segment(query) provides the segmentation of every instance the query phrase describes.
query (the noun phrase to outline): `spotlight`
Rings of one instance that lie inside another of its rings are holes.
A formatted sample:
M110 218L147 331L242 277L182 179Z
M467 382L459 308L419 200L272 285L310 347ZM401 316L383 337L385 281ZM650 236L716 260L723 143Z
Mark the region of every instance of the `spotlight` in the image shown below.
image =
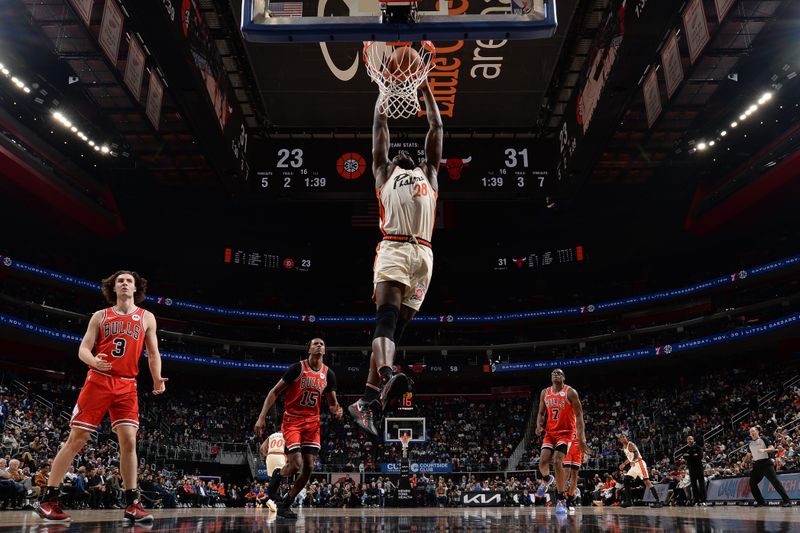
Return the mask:
M101 152L105 154L108 154L110 151L109 147L104 145L100 149Z
M702 151L706 149L707 148L707 144L705 142L701 142L696 145L697 150Z
M717 143L713 140L709 142L708 144L709 146L713 146Z
M770 92L766 92L760 97L759 101L758 99L759 104L762 104L768 101L772 98L773 94Z
M78 131L77 127L73 126L70 128L73 133L77 132Z
M738 122L735 121L730 124L731 129L732 128L736 128L738 126Z
M4 68L2 68L1 70L0 68L0 72L5 75L8 76L10 72L8 69Z
M23 91L26 93L30 93L30 88L28 88L27 86L23 88Z
M742 121L746 119L748 115L747 114L743 114L739 116L739 120Z
M722 132L721 130L720 136L723 137L727 135L727 131L723 130Z
M100 151L102 149L97 145L96 144L93 146L96 151Z
M95 142L92 140L90 140L89 139L88 144L93 147L95 146Z
M751 113L755 112L757 110L758 106L756 105L751 105L748 109L747 111Z

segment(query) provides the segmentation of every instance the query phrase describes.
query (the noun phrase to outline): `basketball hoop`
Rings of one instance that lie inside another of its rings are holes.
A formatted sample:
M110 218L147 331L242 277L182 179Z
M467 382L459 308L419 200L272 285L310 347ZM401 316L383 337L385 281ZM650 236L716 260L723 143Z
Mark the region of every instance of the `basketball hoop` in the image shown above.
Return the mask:
M378 104L380 112L391 118L406 118L419 114L420 106L417 91L434 67L433 61L436 51L434 44L430 41L422 41L419 48L414 49L419 56L419 60L408 61L405 65L392 59L397 49L411 48L412 42L397 42L387 43L372 41L364 42L363 57L369 77L378 85L380 94Z
M399 435L399 440L401 441L403 458L407 458L407 454L408 446L411 440L411 435L407 433L406 433Z

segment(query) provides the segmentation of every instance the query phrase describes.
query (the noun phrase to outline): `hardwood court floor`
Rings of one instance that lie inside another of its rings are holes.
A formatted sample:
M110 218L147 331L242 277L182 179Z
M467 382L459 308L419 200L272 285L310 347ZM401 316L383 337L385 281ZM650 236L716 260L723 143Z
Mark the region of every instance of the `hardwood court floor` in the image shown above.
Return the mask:
M800 508L783 509L778 507L756 508L729 506L704 508L673 508L653 509L637 507L627 509L590 507L577 509L575 514L558 518L552 508L497 508L329 509L299 509L297 522L281 519L264 509L177 509L156 511L153 526L135 525L122 521L122 510L76 511L71 513L73 520L69 523L47 523L27 511L0 511L0 531L53 532L89 532L93 533L163 531L209 533L236 531L259 531L272 532L295 531L328 533L430 531L443 532L458 531L541 532L659 532L683 531L695 533L736 532L800 532Z

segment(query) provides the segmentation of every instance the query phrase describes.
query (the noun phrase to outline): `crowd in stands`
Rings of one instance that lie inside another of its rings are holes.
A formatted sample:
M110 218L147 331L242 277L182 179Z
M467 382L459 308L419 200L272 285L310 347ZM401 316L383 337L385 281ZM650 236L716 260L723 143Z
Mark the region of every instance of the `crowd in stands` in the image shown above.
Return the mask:
M588 480L584 498L612 505L619 501L620 479L616 466L623 461L616 435L623 431L638 445L651 470L652 479L670 481L678 490L688 487L688 476L680 455L688 434L704 441L706 478L746 474L750 467L742 463L750 425L755 423L776 445L775 463L778 473L800 469L800 389L794 379L797 369L776 367L766 371L721 369L709 374L700 374L678 382L650 383L647 388L632 386L618 388L589 385L581 388L589 444L595 456L605 459L607 475ZM528 426L532 405L531 398L449 397L417 400L417 408L427 419L427 442L410 446L411 461L451 463L454 472L473 472L472 477L447 476L442 481L446 491L439 490L440 483L419 475L415 481L415 497L425 504L452 505L457 494L509 483L504 474L495 477L491 472L502 472ZM68 414L79 389L75 383L36 380L16 381L4 378L0 394L0 507L20 508L30 504L44 487L51 461L68 432ZM240 392L173 390L168 402L146 396L141 399L139 444L162 442L178 448L197 442L207 450L201 457L178 457L185 460L213 461L224 442L258 444L251 429L262 399L260 394ZM314 471L321 472L350 472L354 481L310 483L298 502L308 506L387 505L397 489L390 477L372 477L381 464L399 461L401 446L368 440L348 417L340 421L323 414L323 447ZM141 456L140 481L148 506L258 504L260 490L256 482L239 486L169 468L155 469L146 453ZM120 505L122 490L117 447L106 423L76 459L64 482L70 507L106 508ZM532 438L517 470L536 471L539 440ZM514 495L533 488L534 473L529 480L513 480ZM676 501L687 501L692 497L677 491ZM441 501L439 491L448 497Z

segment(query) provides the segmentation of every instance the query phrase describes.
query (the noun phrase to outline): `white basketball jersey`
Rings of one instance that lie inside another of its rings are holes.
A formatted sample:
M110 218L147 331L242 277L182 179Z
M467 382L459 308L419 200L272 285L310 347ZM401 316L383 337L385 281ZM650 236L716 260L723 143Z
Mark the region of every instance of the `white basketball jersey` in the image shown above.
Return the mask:
M627 460L632 463L634 459L634 452L629 449L630 444L633 444L629 442L629 445L625 446L624 450ZM638 451L638 449L635 444L633 446L634 450ZM639 458L641 459L641 454L639 454Z
M277 432L270 435L268 441L268 454L266 458L267 475L271 476L276 468L281 468L286 464L285 447L285 443L282 432Z
M437 195L421 168L417 167L410 171L396 166L389 178L378 192L381 213L380 228L383 233L389 235L403 235L412 236L430 241L434 226Z

